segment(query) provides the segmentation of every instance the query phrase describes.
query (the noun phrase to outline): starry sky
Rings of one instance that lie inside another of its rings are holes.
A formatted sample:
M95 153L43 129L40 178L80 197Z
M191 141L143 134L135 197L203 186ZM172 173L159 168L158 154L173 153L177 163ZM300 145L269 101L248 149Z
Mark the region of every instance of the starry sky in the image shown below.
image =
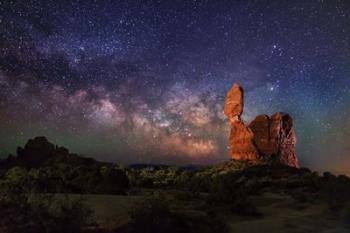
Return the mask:
M123 163L209 164L228 160L228 148L229 124L223 113L223 104L226 93L236 81L245 88L245 106L243 118L248 124L257 115L282 111L290 113L294 119L298 138L297 151L302 165L317 170L329 170L339 172L350 172L350 2L345 0L276 1L250 0L234 1L218 0L120 1L86 0L82 1L32 0L1 0L0 6L0 154L3 158L34 136L43 135L56 144L62 145L74 152L101 160Z

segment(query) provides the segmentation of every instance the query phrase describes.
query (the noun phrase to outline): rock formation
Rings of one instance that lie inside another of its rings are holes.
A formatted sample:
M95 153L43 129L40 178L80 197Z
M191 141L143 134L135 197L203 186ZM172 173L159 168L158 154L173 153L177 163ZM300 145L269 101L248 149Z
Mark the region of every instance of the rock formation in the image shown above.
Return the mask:
M278 112L274 114L270 118L266 115L261 115L257 117L250 123L249 128L253 131L254 137L254 142L259 152L260 156L266 159L275 159L284 164L294 167L298 167L298 160L295 152L296 138L295 130L294 130L292 117L286 113Z
M272 123L270 128L271 136L275 138L275 145L277 153L277 159L282 163L291 166L295 167L299 167L299 163L296 154L296 142L297 140L292 118L289 114L277 112L271 116Z
M299 167L298 160L295 152L296 138L292 117L286 113L277 112L270 117L266 115L259 115L247 127L241 119L241 115L243 111L244 91L238 84L234 84L230 91L227 94L225 101L224 113L229 118L231 126L231 130L229 142L230 144L230 153L231 159L240 160L256 160L260 159L277 161L283 164L294 167Z
M242 88L242 87L235 83L227 94L225 99L224 110L224 114L229 118L230 122L236 121L240 121L240 117L243 111L244 103L244 92Z
M242 88L238 85L234 84L231 89L227 94L225 101L224 111L225 115L229 118L231 126L230 139L229 139L231 147L230 148L230 154L232 159L241 160L255 160L259 157L255 146L253 141L254 137L253 133L244 123L241 119L241 115L243 111L243 105L244 93Z
M61 147L56 146L47 140L45 137L40 136L33 139L29 139L27 143L25 144L24 148L18 147L16 152L16 156L10 155L5 159L0 162L0 168L9 168L15 166L19 166L29 168L36 168L42 166L48 162L48 161L57 159L59 157L66 157L70 154L67 148Z

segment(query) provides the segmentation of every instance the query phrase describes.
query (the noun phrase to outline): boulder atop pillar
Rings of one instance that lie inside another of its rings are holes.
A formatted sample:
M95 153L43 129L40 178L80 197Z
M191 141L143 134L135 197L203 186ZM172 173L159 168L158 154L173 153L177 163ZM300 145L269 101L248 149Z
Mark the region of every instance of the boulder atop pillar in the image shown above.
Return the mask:
M225 115L229 118L231 128L229 141L230 147L230 155L231 159L240 160L270 160L277 161L283 164L294 167L299 167L298 159L295 152L296 140L296 136L292 118L289 114L281 112L277 112L270 117L266 115L258 115L247 127L241 119L241 115L243 111L244 103L244 92L242 87L235 83L226 95L224 110Z

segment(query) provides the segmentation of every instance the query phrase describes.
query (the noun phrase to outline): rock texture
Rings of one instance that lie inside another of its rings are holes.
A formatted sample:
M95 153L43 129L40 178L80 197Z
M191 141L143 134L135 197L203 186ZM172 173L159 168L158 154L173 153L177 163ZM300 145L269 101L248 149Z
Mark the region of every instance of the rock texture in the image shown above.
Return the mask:
M230 154L232 159L241 160L255 160L259 157L255 146L253 141L254 137L253 133L244 123L241 119L241 115L243 111L243 103L244 93L242 87L235 83L227 94L225 101L224 110L225 115L229 118L231 125L230 140Z
M229 118L231 122L234 121L240 121L240 117L243 111L244 103L244 92L242 88L242 87L235 83L227 94L225 99L224 110L224 114Z
M293 125L293 120L291 116L287 113L277 112L271 116L271 118L266 115L262 115L258 116L250 123L249 127L252 131L254 135L254 142L259 152L260 156L266 159L275 159L284 164L294 167L299 167L299 165L295 150L296 142L296 136L295 131Z
M229 142L230 144L230 153L231 159L240 160L256 160L260 159L265 160L273 160L292 167L299 167L299 165L295 150L296 140L296 136L293 124L293 119L289 114L280 112L275 113L270 117L266 115L259 115L247 127L241 119L241 115L243 111L243 105L244 97L243 89L238 84L234 84L226 96L224 111L225 115L229 118L231 126L231 130Z
M270 120L269 116L265 115L258 115L249 125L249 127L252 131L254 135L254 142L259 151L260 156L265 157L268 155L274 154L273 153L271 145L271 141L270 124Z
M296 142L297 142L295 130L292 117L286 113L277 112L271 116L271 125L270 129L272 138L274 143L274 149L277 153L277 159L282 163L291 166L295 167L299 167L298 159L296 153Z
M241 121L234 121L236 122L231 122L231 129L229 143L230 141L230 154L232 159L239 160L257 160L258 158L258 152L254 144L254 135L252 131Z

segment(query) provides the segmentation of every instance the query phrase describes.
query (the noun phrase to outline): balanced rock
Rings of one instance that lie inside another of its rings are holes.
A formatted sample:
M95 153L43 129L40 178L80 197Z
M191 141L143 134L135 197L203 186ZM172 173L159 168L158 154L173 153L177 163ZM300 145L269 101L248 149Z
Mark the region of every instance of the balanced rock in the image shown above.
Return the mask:
M224 114L229 118L231 122L240 120L240 117L243 111L244 103L244 93L243 89L240 85L236 84L234 84L226 96L224 106Z
M243 111L243 89L238 84L234 84L228 93L225 100L224 113L230 120L231 130L229 142L230 144L230 153L231 159L240 160L256 160L260 159L277 161L283 164L294 167L299 167L299 163L297 158L295 149L296 143L296 136L292 118L288 113L277 112L270 117L266 115L259 115L247 127L241 119L241 115Z
M255 146L253 141L254 137L252 132L244 123L241 119L241 115L243 111L243 107L244 93L242 87L237 84L234 84L226 96L224 108L224 114L229 118L231 126L230 139L229 138L230 146L230 153L231 159L242 160L255 160L259 157Z

